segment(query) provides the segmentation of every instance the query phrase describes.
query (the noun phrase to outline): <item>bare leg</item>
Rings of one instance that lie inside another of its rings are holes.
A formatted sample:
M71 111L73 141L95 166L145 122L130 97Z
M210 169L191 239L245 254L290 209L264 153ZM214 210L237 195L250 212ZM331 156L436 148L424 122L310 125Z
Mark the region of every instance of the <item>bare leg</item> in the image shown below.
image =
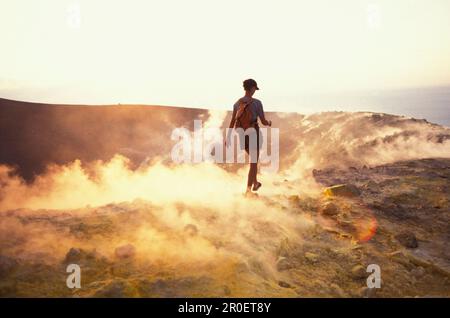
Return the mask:
M250 163L250 167L248 175L247 188L251 188L255 183L256 185L257 179L257 163Z
M252 186L254 186L258 183L257 178L257 165L259 158L259 128L257 131L257 144L256 153L257 157L256 158L256 162L250 162L250 166L248 174L247 185L247 192L251 192ZM249 156L249 159L251 159L250 152L251 152L250 147L249 137L247 135L245 138L245 150Z

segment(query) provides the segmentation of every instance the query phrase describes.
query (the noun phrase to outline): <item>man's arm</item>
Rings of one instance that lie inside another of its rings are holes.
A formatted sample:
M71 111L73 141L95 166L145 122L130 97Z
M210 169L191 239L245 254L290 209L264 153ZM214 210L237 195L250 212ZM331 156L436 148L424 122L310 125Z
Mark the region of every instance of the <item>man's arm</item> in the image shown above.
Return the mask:
M236 107L233 106L233 110L232 117L230 123L229 128L234 128L234 127L236 120L236 115L237 111Z
M236 108L234 104L233 109L232 117L231 119L225 142L225 145L229 144L231 136L232 129L234 128L236 120L237 106Z
M260 104L260 114L259 112L260 119L262 124L266 126L271 126L272 122L270 120L266 120L265 115L263 108L262 101Z

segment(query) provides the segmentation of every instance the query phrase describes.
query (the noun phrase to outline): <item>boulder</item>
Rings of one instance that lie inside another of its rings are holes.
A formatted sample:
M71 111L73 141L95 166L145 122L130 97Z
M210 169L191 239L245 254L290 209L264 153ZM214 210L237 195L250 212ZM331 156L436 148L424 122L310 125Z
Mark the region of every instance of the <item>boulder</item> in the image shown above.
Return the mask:
M407 232L403 232L395 236L396 239L399 243L408 248L416 248L418 247L418 243L416 238L414 234L411 232L405 231Z
M309 252L306 252L305 255L304 254L306 260L311 263L316 263L318 261L319 257L317 254Z
M342 197L356 197L360 195L361 194L359 189L354 185L350 184L338 184L340 185L335 185L327 188L324 190L324 194L331 197L335 196Z
M330 216L334 216L338 214L339 214L339 210L337 206L332 202L326 202L321 208L321 210L320 210L323 215Z
M353 267L351 271L352 277L356 279L363 279L367 277L368 277L369 274L366 272L366 268L365 268L361 265L357 265Z
M75 263L79 262L82 257L82 250L78 248L74 248L72 247L67 253L65 257L64 263L68 264L71 263Z
M292 286L288 283L284 281L279 281L278 284L280 287L287 288L292 288Z
M283 238L285 239L282 239L279 246L277 250L277 255L280 256L284 257L288 257L293 253L295 249L293 244L290 242L288 238Z
M74 263L78 264L83 263L89 263L100 259L100 255L97 253L96 249L90 250L85 250L80 248L76 248L72 247L67 253L65 257L64 262L66 264Z
M121 259L131 258L135 256L136 250L135 252L135 247L131 244L128 244L117 247L115 250L115 256Z
M288 270L295 267L295 266L288 258L284 257L279 257L276 264L277 270L280 271Z

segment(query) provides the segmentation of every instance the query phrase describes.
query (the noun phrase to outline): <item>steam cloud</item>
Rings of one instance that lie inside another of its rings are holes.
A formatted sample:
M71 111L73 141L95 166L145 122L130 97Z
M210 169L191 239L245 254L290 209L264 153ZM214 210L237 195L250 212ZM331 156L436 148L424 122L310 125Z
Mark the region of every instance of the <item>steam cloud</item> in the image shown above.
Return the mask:
M112 257L113 247L130 242L137 248L140 259L155 261L176 262L220 262L225 259L238 263L244 259L261 264L264 275L275 275L273 266L277 260L272 257L280 242L288 238L300 241L302 233L314 229L314 222L308 218L280 212L280 207L266 202L263 196L287 196L291 194L318 196L322 189L314 180L311 170L331 167L375 165L401 160L432 157L450 157L450 129L423 121L383 114L334 112L304 116L296 114L273 115L275 127L280 127L280 158L282 170L277 174L267 174L260 177L263 183L260 200L249 200L242 197L248 166L221 166L210 163L174 165L166 161L168 154L161 154L153 160L145 162L135 169L127 157L117 154L110 160L83 163L79 160L61 165L53 164L31 182L27 182L10 166L0 165L0 253L19 255L24 258L36 258L36 251L46 254L49 261L60 261L71 246L78 246L96 249L103 254ZM79 239L69 227L60 226L67 216L94 217L108 214L112 219L110 226L120 228L120 236L109 238L102 237ZM205 126L218 125L226 126L228 117L223 113L213 113ZM41 218L42 222L19 222L30 218ZM56 224L49 220L50 216L61 223Z

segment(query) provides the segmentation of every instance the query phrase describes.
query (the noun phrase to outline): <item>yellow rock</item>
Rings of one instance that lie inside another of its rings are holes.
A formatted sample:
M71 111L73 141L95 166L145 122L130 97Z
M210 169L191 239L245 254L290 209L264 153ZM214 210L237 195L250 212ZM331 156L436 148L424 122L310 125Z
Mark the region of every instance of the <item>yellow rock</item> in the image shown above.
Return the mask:
M336 185L325 189L324 192L325 195L330 197L334 196L351 197L356 197L360 195L360 191L359 190L356 186L349 184L339 184L341 185Z

